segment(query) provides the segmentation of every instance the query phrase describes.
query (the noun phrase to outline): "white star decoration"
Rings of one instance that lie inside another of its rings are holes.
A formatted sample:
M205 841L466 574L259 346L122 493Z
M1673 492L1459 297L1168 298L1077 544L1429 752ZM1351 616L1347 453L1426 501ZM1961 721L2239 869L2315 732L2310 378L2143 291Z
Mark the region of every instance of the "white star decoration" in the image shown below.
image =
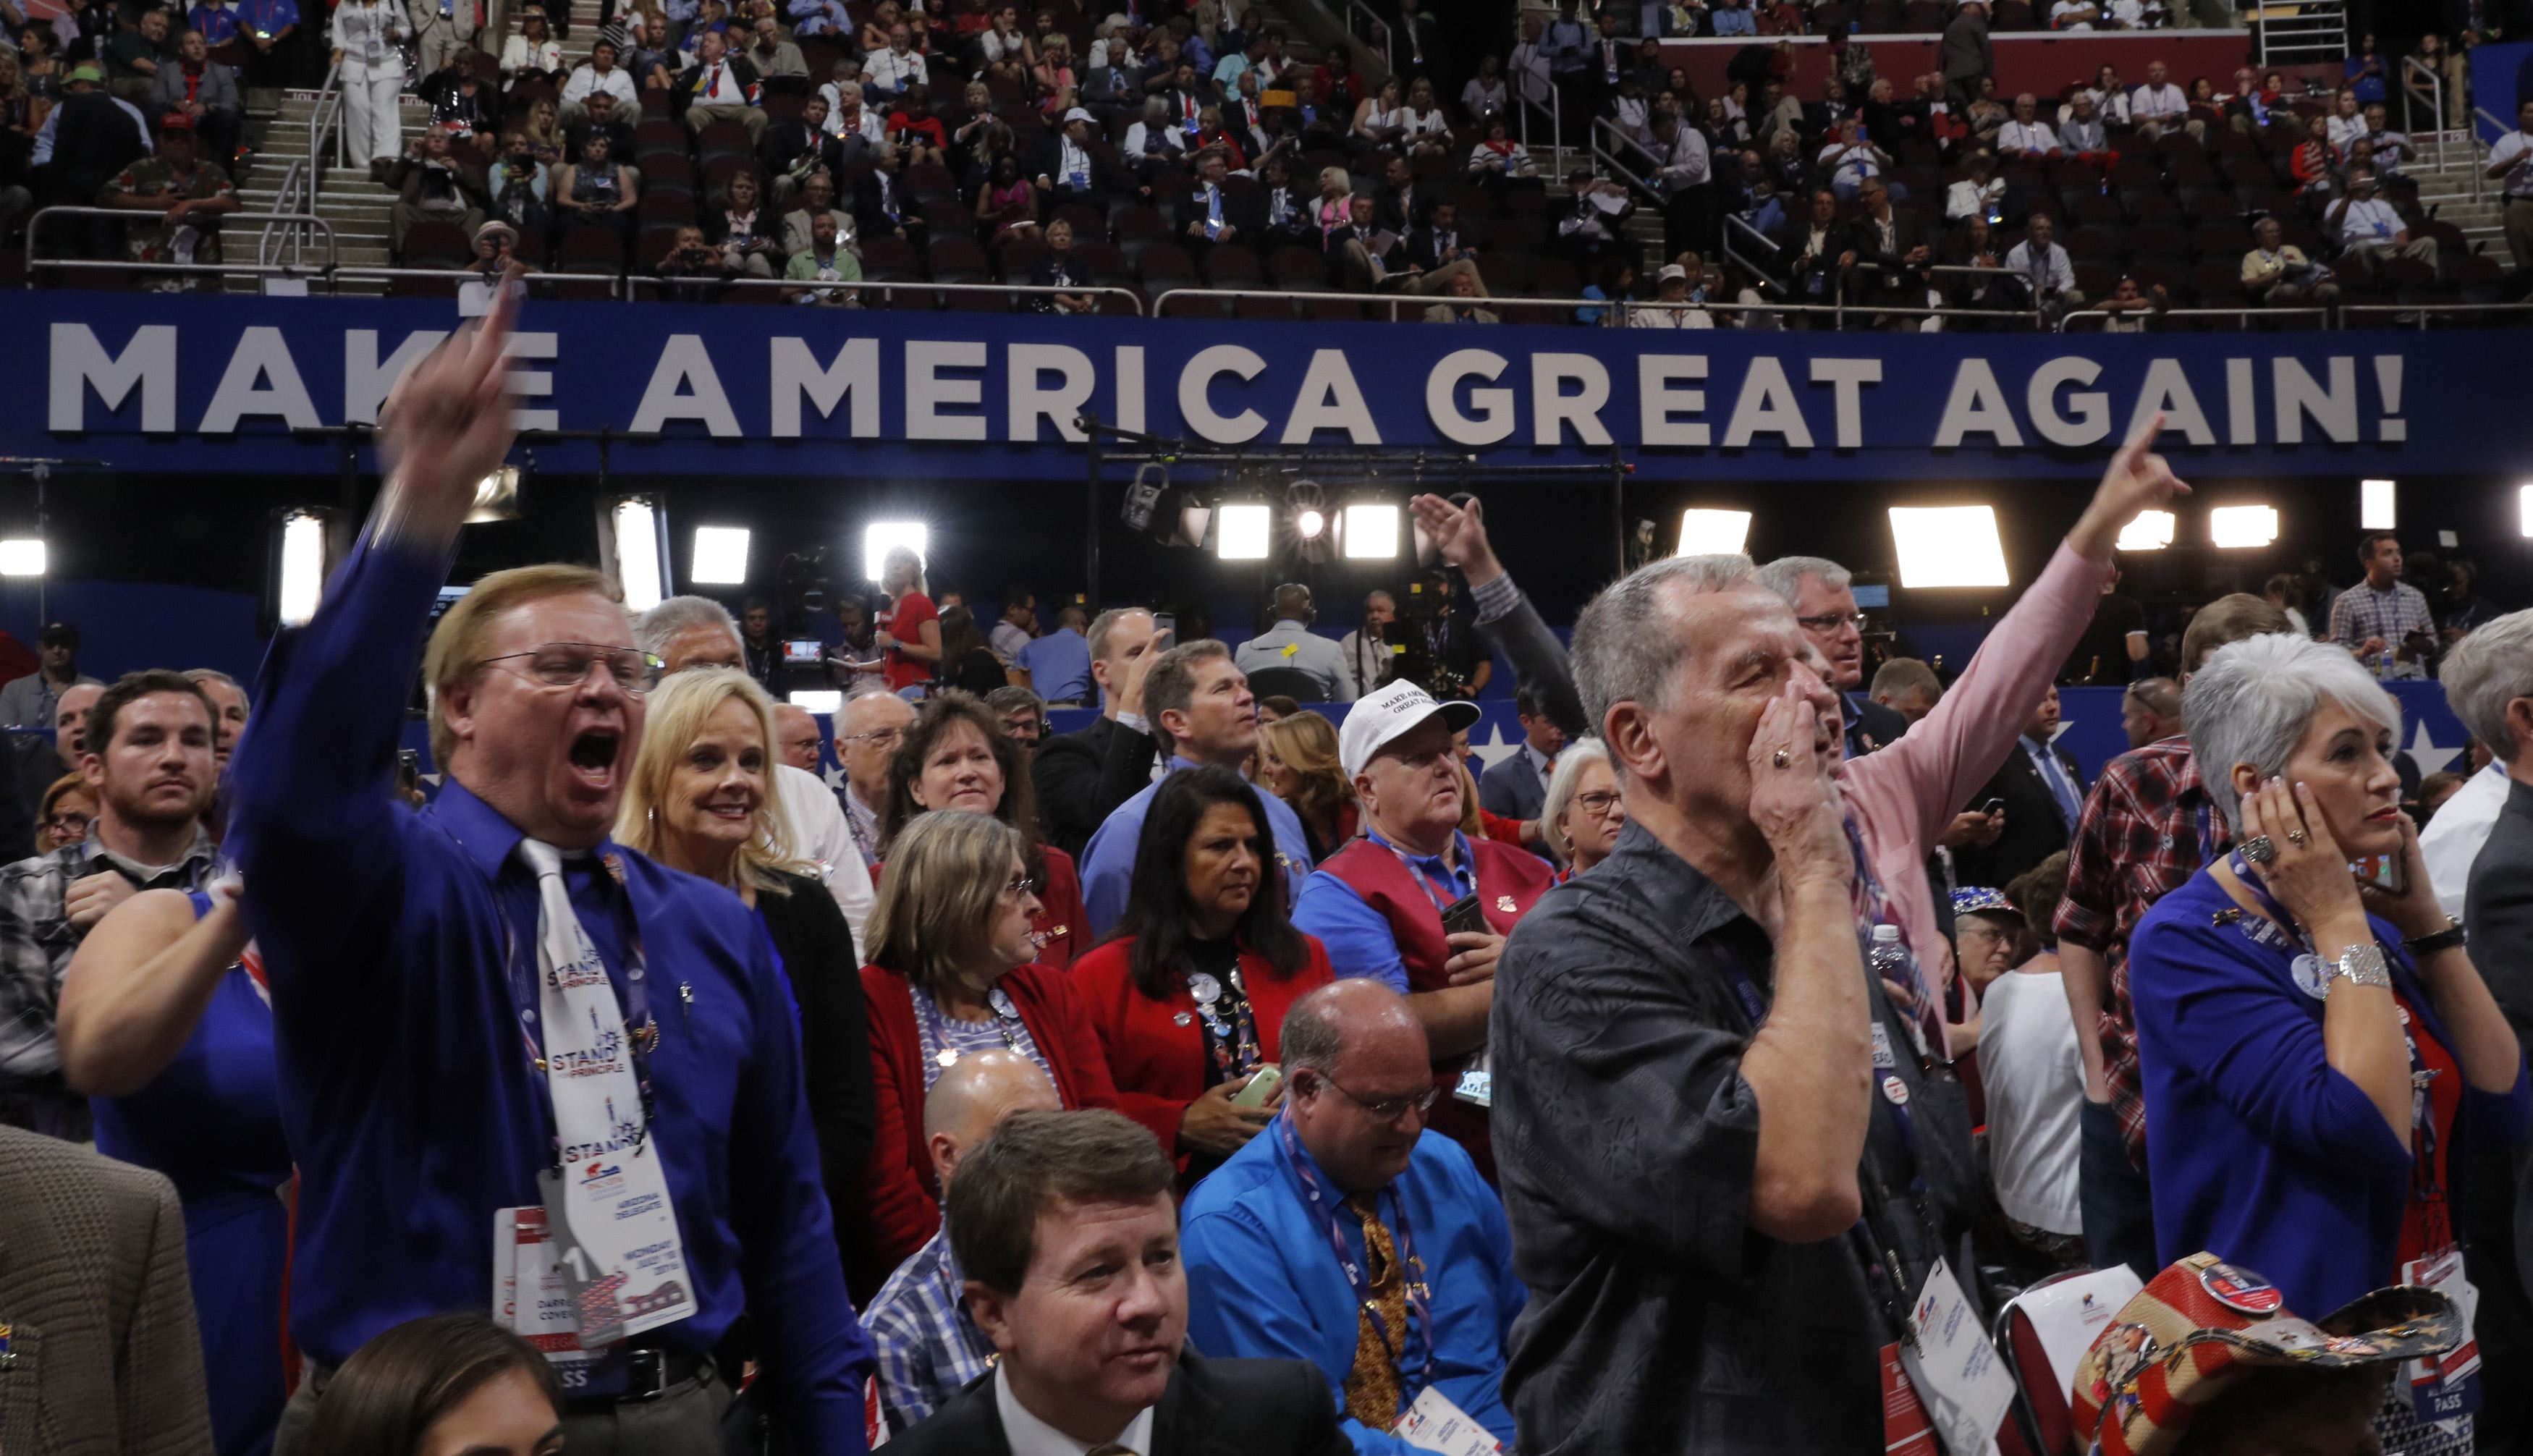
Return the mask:
M2420 721L2414 725L2414 736L2407 749L2423 776L2443 771L2463 752L2463 747L2440 748L2431 741L2426 722Z
M1523 745L1521 741L1506 742L1502 731L1502 724L1490 725L1491 740L1483 743L1479 742L1473 732L1471 736L1471 751L1489 768L1519 753Z

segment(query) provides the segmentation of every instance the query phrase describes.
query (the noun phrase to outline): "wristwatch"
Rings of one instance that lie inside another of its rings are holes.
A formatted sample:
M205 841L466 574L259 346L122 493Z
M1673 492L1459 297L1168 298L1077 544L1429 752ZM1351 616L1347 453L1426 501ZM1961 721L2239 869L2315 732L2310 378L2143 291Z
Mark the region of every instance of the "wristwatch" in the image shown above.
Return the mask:
M2422 957L2464 944L2466 937L2462 920L2449 915L2445 929L2404 939L2403 946L2415 957Z
M2371 943L2361 946L2348 946L2335 962L2327 962L2324 985L2327 992L2331 979L2343 977L2358 986L2387 987L2392 983L2387 962L2381 946Z

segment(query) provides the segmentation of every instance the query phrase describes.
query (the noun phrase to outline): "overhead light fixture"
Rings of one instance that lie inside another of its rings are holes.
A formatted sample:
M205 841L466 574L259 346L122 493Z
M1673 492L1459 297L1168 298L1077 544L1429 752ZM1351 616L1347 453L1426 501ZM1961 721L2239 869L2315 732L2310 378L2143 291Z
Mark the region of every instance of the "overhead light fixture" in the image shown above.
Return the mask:
M2526 537L2533 537L2533 483L2525 483L2519 487L2519 533Z
M836 689L802 689L790 692L787 698L788 703L813 714L833 715L840 712L843 702L843 693Z
M2395 483L2387 479L2367 479L2361 481L2361 528L2368 530L2392 530L2396 523Z
M746 528L697 527L695 534L688 580L694 584L740 585L747 581L750 533Z
M643 612L658 605L668 594L662 544L665 523L655 501L647 495L619 497L611 507L612 554L626 611Z
M467 524L490 523L519 519L519 497L523 475L521 466L503 464L478 482L473 504L465 518Z
M325 522L316 511L296 510L286 513L281 520L280 562L277 610L278 623L284 627L302 627L312 620L320 603L325 572Z
M1683 510L1677 555L1738 554L1745 551L1752 514L1748 511L1694 507Z
M2220 549L2258 549L2270 545L2278 535L2279 519L2277 510L2268 504L2217 507L2209 512L2209 521L2212 545Z
M2170 547L2176 539L2177 520L2173 512L2157 509L2143 511L2122 530L2115 543L2116 550L2135 553L2161 550Z
M875 583L883 581L885 557L893 551L902 547L912 551L919 564L928 560L928 528L922 521L875 521L866 525L864 532L863 560L865 579Z
M1993 507L1985 505L1946 507L1891 507L1888 511L1903 586L1910 589L2006 587L2010 582Z
M1215 546L1218 558L1224 560L1265 560L1271 554L1272 509L1264 503L1237 503L1218 506L1215 513Z
M1347 559L1395 559L1399 550L1400 512L1398 505L1386 503L1353 503L1345 507L1341 523L1343 554Z
M1299 511L1295 518L1295 533L1303 541L1317 541L1326 528L1326 518L1324 512L1316 507L1306 507Z
M42 576L47 570L46 544L39 538L0 539L0 576Z
M1164 462L1152 461L1141 466L1121 504L1120 518L1128 528L1139 533L1149 530L1160 503L1170 487L1169 473Z

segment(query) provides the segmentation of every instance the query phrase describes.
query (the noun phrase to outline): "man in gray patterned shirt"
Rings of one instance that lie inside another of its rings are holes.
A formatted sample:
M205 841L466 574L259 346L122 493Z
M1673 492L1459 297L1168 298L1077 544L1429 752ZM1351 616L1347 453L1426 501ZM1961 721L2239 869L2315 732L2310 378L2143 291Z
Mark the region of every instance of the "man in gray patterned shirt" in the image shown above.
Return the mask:
M214 713L199 685L179 673L155 670L127 674L100 695L86 724L81 767L100 806L86 842L0 868L0 1122L77 1140L88 1136L87 1102L64 1083L53 1034L61 979L82 938L106 912L141 889L195 889L207 876L214 848L201 822L214 787Z

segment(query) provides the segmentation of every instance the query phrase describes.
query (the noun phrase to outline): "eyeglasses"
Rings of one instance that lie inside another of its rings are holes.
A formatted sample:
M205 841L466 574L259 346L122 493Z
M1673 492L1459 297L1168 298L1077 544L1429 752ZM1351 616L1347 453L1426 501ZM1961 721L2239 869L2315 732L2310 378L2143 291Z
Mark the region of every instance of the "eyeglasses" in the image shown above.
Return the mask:
M63 838L85 837L92 821L92 816L73 813L56 815L42 821L41 827Z
M1440 1087L1430 1085L1413 1096L1371 1101L1353 1093L1324 1074L1318 1078L1351 1101L1379 1123L1393 1123L1412 1110L1421 1118L1432 1108L1439 1096Z
M1033 876L1025 873L1014 877L1002 887L1001 897L1014 900L1041 894L1044 887L1043 877Z
M902 740L905 730L901 728L891 728L839 736L838 742L855 742L868 741L892 745Z
M1844 625L1853 625L1860 632L1867 626L1869 618L1866 613L1859 612L1852 614L1842 613L1830 613L1797 616L1797 625L1808 631L1832 631Z
M1597 817L1604 817L1620 804L1620 795L1614 791L1595 791L1577 794L1573 803L1585 813Z
M526 660L525 669L516 670L549 688L573 688L589 680L593 668L602 664L618 687L628 694L638 696L647 692L651 675L665 665L660 657L632 648L618 648L578 642L548 642L528 651L488 658L485 666Z

